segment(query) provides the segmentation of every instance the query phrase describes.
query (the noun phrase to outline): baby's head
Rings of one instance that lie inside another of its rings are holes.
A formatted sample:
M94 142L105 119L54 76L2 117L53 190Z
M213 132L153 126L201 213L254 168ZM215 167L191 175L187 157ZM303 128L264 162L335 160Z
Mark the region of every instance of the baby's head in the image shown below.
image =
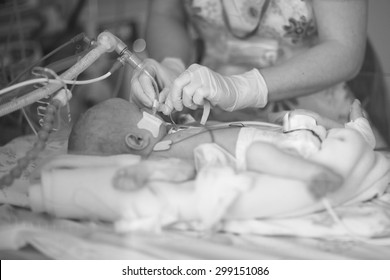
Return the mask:
M167 133L166 128L163 124L163 122L158 116L154 116L146 109L140 109L134 104L123 99L113 98L98 104L86 111L74 125L69 138L68 147L68 152L76 154L97 155L132 154L136 154L146 157L152 152L154 145L162 139Z

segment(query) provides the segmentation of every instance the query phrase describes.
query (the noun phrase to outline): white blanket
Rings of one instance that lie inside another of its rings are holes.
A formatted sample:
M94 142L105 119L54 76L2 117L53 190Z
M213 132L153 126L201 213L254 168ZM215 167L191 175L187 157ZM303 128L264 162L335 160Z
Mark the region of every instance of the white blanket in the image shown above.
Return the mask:
M162 235L129 233L124 235L115 233L112 224L106 223L60 219L4 205L0 210L0 249L17 249L30 244L51 258L70 259L97 259L191 258L305 258L297 249L305 247L309 252L306 258L390 258L390 248L359 244L341 224L334 221L328 212L324 211L323 204L313 200L306 200L301 216L298 212L292 217L267 217L243 220L221 219L220 227L221 231L212 235L194 235L186 223L184 232L180 230L182 224L174 224L176 230L170 229L164 230ZM368 238L390 237L390 195L386 191L389 181L388 176L388 161L382 153L371 153L364 149L358 151L337 145L334 149L333 157L328 157L324 154L319 154L316 159L344 171L347 179L340 197L334 194L335 212L344 224L357 235ZM34 161L12 189L1 192L3 202L20 206L28 206L28 200L26 195L29 184L28 178L38 164ZM10 169L19 157L25 153L32 144L31 139L19 139L0 149L0 166L3 173ZM265 195L258 200L267 202L266 195L273 188L275 197L283 198L282 204L295 192L287 193L275 191L277 181L265 176L257 178L257 183L267 181L271 184L262 188ZM259 236L282 236L315 237L324 240L313 247L301 239L264 239ZM64 152L66 143L62 140L56 140L42 156L44 158ZM259 253L269 244L278 244L278 253ZM354 160L348 167L340 164L348 152ZM162 172L154 179L167 181ZM9 193L20 194L10 200ZM305 186L296 186L304 193ZM285 180L280 188L285 188ZM290 250L294 247L296 252ZM228 204L227 209L232 206Z

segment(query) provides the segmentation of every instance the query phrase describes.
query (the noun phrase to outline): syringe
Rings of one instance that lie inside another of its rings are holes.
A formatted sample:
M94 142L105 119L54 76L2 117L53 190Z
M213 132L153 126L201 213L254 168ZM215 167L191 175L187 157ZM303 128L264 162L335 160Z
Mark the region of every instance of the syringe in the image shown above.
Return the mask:
M152 106L152 110L154 115L156 114L159 104L158 99L158 91L159 93L158 85L155 79L143 66L143 61L134 53L129 50L126 44L117 37L111 33L107 31L103 31L99 36L103 35L106 36L111 36L115 39L117 43L115 49L115 50L122 59L132 67L141 71L147 75L151 80L155 91L155 94Z

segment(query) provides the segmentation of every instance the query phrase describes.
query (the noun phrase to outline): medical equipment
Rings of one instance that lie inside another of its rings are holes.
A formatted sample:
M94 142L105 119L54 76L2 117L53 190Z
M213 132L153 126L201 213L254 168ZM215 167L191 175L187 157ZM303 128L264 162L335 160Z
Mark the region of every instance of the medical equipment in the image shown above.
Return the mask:
M112 52L115 47L116 41L113 41L112 37L108 36L102 33L98 37L96 46L73 66L62 74L59 75L60 79L71 80L77 77L81 73L85 70L103 54L107 52ZM63 83L51 83L41 88L39 88L30 93L10 101L6 104L0 105L0 116L3 116L7 114L27 106L35 102L52 94L57 91L63 87Z
M170 149L174 145L184 141L200 134L205 133L209 133L211 138L211 142L214 142L214 138L213 131L221 129L234 128L234 127L238 128L247 127L257 127L268 131L281 132L281 127L278 125L264 122L256 121L244 121L242 122L238 122L222 123L205 126L201 124L199 127L195 126L182 125L170 124L172 126L168 133L175 133L182 130L190 129L193 133L186 137L174 140L163 140L159 142L153 147L153 151L165 151Z
M164 122L160 119L155 116L148 113L144 111L142 119L138 122L137 127L140 129L145 129L151 132L153 136L153 137L157 137L160 131L160 128L161 126Z
M21 176L22 172L28 165L30 161L35 159L42 150L44 149L50 133L52 131L56 113L61 107L66 105L71 97L70 91L66 88L66 84L82 84L99 81L110 76L112 72L119 68L121 64L123 65L123 58L113 66L109 72L101 77L86 81L73 81L78 75L84 71L104 53L114 51L119 44L118 39L108 32L102 32L97 38L94 48L90 51L69 69L59 76L49 69L45 71L51 73L55 79L51 79L45 78L32 80L13 85L0 91L0 95L29 84L44 83L49 83L44 86L24 95L16 97L7 103L0 105L0 116L2 116L27 106L44 98L49 97L57 91L60 91L53 99L45 110L42 127L37 134L38 138L34 146L25 156L18 160L17 165L11 169L9 173L0 178L0 188L11 185L15 179Z
M159 107L159 98L158 94L159 92L159 88L157 83L155 79L144 67L143 62L136 54L129 51L127 45L114 35L107 31L101 33L112 37L117 42L115 50L122 59L132 67L141 71L147 75L151 79L155 92L155 96L152 105L153 116L156 114ZM210 113L210 105L208 101L205 101L204 107L204 111L202 116L201 123L204 126L206 122Z
M126 44L119 39L119 38L107 31L104 32L100 34L107 36L112 38L111 39L116 41L116 43L115 50L122 59L134 69L140 70L141 71L145 74L151 79L155 92L154 91L155 94L152 106L154 116L157 112L159 104L158 97L159 90L158 85L156 81L152 75L144 68L143 62L140 57L139 57L134 53L129 50Z

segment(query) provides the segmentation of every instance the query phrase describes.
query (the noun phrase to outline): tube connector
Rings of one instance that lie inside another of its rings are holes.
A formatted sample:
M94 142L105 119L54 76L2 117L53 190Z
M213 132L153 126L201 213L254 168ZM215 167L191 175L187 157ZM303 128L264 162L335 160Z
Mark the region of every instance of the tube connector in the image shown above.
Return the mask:
M104 31L98 35L97 40L98 43L106 48L106 52L111 52L115 50L117 45L117 38L112 34L110 32Z
M61 106L62 107L69 103L70 98L71 100L72 95L71 91L68 89L61 89L53 98L54 100L58 100L60 102Z

